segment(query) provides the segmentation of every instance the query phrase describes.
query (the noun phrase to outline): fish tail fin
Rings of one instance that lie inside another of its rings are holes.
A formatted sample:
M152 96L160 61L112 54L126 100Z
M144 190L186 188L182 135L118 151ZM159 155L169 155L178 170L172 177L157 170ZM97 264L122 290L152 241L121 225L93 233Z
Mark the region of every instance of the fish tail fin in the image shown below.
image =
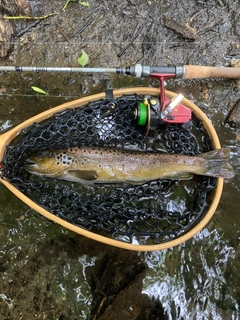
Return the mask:
M226 148L222 148L220 149L216 149L212 151L210 151L201 155L208 163L206 170L206 172L204 172L204 175L216 177L224 178L228 179L234 177L235 173L233 169L233 168L229 162L230 156L230 149Z

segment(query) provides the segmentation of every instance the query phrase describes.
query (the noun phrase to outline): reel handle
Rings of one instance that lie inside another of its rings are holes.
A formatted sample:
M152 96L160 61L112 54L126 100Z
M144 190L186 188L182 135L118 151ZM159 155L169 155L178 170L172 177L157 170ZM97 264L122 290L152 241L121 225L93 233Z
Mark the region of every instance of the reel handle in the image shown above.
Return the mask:
M240 79L240 68L236 67L237 68L231 67L212 67L208 66L188 65L184 65L184 73L182 77L182 78L187 79L208 78L223 78Z

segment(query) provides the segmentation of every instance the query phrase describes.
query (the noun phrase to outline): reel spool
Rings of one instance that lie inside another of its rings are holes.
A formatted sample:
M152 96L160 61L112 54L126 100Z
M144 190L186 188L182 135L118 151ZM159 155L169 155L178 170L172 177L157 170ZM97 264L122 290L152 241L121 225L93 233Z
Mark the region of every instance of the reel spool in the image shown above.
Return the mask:
M138 104L138 106L135 110L135 117L136 121L139 126L146 126L146 136L149 132L149 130L154 130L162 123L183 124L188 123L191 119L191 110L179 102L184 98L182 94L180 94L175 97L171 99L165 96L164 98L165 106L164 110L161 107L160 99L153 97L149 96L145 96L144 100Z
M155 130L159 125L160 121L161 121L159 117L160 107L160 103L158 99L145 96L144 101L138 104L138 108L135 109L135 117L136 121L139 126L145 126L146 128L146 135L148 134L150 129Z

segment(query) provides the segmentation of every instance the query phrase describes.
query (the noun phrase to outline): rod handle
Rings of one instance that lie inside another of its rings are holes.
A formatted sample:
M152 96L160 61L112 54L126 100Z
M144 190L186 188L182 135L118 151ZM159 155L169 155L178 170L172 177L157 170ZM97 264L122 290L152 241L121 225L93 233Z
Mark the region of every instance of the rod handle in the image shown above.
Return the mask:
M207 66L189 65L185 65L184 68L185 71L183 77L185 79L207 78L223 78L240 79L240 68L236 67L237 68L231 67L213 67Z

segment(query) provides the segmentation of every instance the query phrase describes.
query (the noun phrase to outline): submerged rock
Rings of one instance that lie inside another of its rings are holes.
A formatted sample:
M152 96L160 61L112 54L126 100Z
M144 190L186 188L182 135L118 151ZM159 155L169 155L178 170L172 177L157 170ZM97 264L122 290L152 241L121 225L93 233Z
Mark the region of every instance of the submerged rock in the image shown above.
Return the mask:
M225 121L230 127L238 129L240 128L240 100L239 98L232 108L229 113Z

